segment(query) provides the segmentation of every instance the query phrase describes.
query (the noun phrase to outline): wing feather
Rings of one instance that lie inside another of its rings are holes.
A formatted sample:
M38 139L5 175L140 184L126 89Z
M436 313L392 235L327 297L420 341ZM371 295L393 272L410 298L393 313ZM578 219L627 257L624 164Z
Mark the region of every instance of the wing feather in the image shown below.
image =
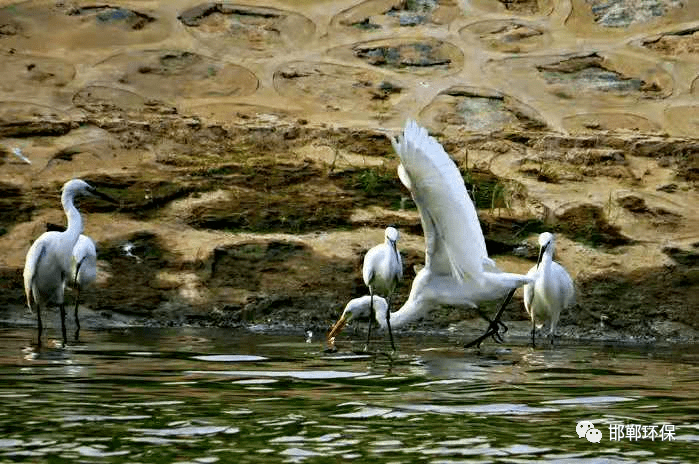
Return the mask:
M25 259L25 265L23 273L24 287L28 306L31 311L33 309L32 300L36 300L36 296L33 294L34 282L39 263L46 253L46 245L41 236L30 248Z
M475 208L468 194L462 177L458 169L438 141L429 135L426 130L413 121L407 121L401 141L392 140L393 146L400 159L399 176L411 193L420 213L426 242L426 264L433 272L452 275L460 281L466 277L480 282L483 278L483 264L487 256L485 242Z

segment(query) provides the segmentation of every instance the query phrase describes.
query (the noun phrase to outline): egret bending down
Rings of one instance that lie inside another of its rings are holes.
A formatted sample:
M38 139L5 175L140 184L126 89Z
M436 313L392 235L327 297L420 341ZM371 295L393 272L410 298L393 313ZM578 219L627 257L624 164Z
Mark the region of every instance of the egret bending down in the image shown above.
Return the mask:
M481 302L495 300L512 293L518 287L534 281L534 277L502 272L488 256L484 239L473 203L468 195L463 179L458 169L439 143L414 121L407 121L401 141L392 139L392 144L401 161L397 171L401 181L410 191L419 211L426 244L425 265L414 278L408 300L400 309L390 314L390 320L393 327L401 326L424 315L427 311L442 305L453 305L477 308ZM327 337L333 337L345 326L344 314L333 327ZM496 322L491 322L491 330Z
M332 349L334 346L334 336L339 333L350 320L357 318L369 317L370 323L374 318L381 328L385 330L389 327L388 304L387 300L380 296L374 295L366 295L361 297L350 300L345 307L340 318L332 328L328 336L328 344Z
M38 345L41 345L42 322L41 317L41 307L52 302L59 306L61 315L63 341L67 343L65 320L64 287L73 274L71 270L73 258L73 252L83 230L83 224L81 216L74 204L74 198L78 195L89 195L102 197L112 202L109 197L96 191L92 186L79 179L74 179L64 184L61 197L61 202L67 218L67 228L64 232L52 231L43 233L32 245L27 253L23 275L25 292L29 309L36 310L38 325Z
M550 332L551 344L553 344L556 328L562 310L572 305L575 299L575 293L573 281L563 266L552 260L555 249L555 239L553 234L546 232L539 235L540 250L537 264L529 270L528 275L536 278L535 283L524 285L524 300L525 308L531 319L532 323L531 335L533 348L535 344L536 319L548 316L550 320Z
M369 287L370 295L369 301L371 314L374 315L373 298L377 294L385 297L387 306L390 306L390 298L398 282L402 277L402 262L400 254L397 249L396 243L399 238L399 231L392 227L388 227L385 231L385 242L370 249L365 256L363 263L363 281ZM382 326L387 326L392 348L395 351L391 328L389 311L385 311L381 319L386 321ZM370 317L367 339L368 346L374 317Z

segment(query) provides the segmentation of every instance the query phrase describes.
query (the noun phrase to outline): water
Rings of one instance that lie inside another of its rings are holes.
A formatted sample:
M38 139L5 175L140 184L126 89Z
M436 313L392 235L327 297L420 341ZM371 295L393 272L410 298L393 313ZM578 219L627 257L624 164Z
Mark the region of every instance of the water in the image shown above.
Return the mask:
M135 329L83 333L83 343L63 349L49 348L37 354L29 345L33 332L28 329L0 329L0 462L107 463L324 462L531 463L650 463L695 462L699 453L699 347L654 348L592 345L533 350L523 345L485 346L482 354L465 353L453 339L441 338L398 339L399 351L392 359L385 355L357 355L347 350L349 335L344 334L338 342L340 353L323 354L321 341L305 342L305 335L280 336L222 330L184 329ZM610 440L610 424L675 427L675 440ZM603 433L599 444L577 436L576 423L588 419Z

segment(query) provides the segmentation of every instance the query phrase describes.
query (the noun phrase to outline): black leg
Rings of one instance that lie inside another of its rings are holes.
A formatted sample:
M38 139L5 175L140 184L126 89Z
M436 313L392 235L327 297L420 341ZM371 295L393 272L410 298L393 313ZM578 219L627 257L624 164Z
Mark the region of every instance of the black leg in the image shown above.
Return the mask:
M536 324L532 323L531 336L532 348L535 348L535 325Z
M59 305L60 309L61 320L62 326L62 333L64 346L68 345L67 344L67 337L66 333L65 316L66 316L65 305L62 301Z
M489 321L489 327L483 335L465 345L464 348L469 348L473 346L479 347L482 342L489 337L492 336L495 341L499 343L503 341L500 335L500 327L502 326L505 332L507 331L507 327L500 321L500 319L506 307L511 300L517 288L513 288L508 294L492 321Z
M374 308L373 303L373 292L370 286L370 316L368 330L367 339L364 351L368 351L370 340L373 322L375 318Z
M43 328L41 316L40 306L36 303L37 319L38 323L37 328L38 337L37 346L40 348L42 344L42 334Z
M78 314L79 300L80 292L80 288L77 284L75 288L76 290L76 298L74 311L75 323L76 325L75 338L76 343L79 339L80 326Z
M386 317L387 326L392 349L395 353L395 348L390 321L390 297L387 298L388 305Z

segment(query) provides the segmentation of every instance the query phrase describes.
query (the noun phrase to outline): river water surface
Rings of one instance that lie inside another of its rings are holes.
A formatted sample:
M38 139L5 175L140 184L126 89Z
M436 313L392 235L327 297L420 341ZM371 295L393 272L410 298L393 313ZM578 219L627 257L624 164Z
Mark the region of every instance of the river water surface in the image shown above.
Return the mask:
M699 346L648 347L589 344L532 350L524 345L487 345L482 352L465 351L448 338L398 338L398 352L391 357L384 354L363 355L352 353L345 337L337 353L324 353L322 341L298 335L280 335L212 329L136 329L82 333L82 342L64 349L50 347L38 352L31 345L31 329L2 329L0 338L0 462L102 463L329 462L525 463L534 462L579 463L699 463ZM599 444L578 436L576 423L589 419L602 434Z

